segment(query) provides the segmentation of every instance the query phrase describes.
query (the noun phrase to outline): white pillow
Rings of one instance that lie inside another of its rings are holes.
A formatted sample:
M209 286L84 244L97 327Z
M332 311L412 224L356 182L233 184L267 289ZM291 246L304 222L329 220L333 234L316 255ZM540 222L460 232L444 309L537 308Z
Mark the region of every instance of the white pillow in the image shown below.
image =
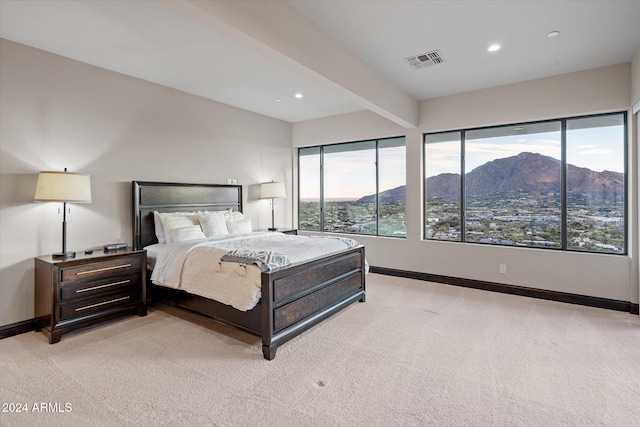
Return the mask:
M242 219L240 220L228 221L227 226L230 234L235 234L250 233L253 231L251 221L250 219Z
M245 218L242 213L237 211L232 211L231 209L227 209L229 210L224 211L225 221L229 221L240 220L245 219Z
M188 227L196 225L199 227L199 222L198 217L196 213L160 213L161 220L166 240L166 243L173 243L171 235L171 231L175 229Z
M167 240L168 230L165 230L163 223L163 218L167 218L173 216L184 216L189 217L192 221L192 225L198 223L197 218L197 212L182 212L160 213L157 211L153 211L154 219L154 223L155 233L159 243L163 244L168 242Z
M175 228L170 231L169 236L172 242L175 243L190 240L198 239L202 239L206 237L203 232L199 225L193 225L187 227L179 228Z
M166 239L160 215L158 211L154 211L153 213L154 217L154 224L155 232L158 242L158 243L162 244L166 243Z
M198 214L199 221L203 231L206 237L210 237L214 235L224 235L229 234L225 220L225 215L223 211L203 211Z

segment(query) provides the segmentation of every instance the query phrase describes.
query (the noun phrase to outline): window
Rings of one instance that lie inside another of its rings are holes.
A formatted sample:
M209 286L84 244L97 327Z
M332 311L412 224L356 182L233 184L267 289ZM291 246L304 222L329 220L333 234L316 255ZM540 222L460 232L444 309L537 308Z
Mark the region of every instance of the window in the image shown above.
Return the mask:
M603 115L430 134L424 136L425 193L424 234L426 239L470 242L475 243L622 254L626 253L625 185L626 143L626 117L623 112Z
M406 160L405 137L378 141L378 184L379 188L378 201L378 235L402 237L406 236L405 212L406 202Z
M304 148L299 149L299 229L304 230L402 237L406 236L405 213L406 198L405 137L374 140Z
M326 146L323 151L324 217L323 230L333 232L345 232L367 234L376 234L376 141L371 141Z
M425 212L425 236L429 239L461 241L461 197L460 193L461 185L461 132L450 132L431 135L425 135L425 143L428 148L428 155L425 155L425 170L428 174L425 183L425 200L429 200L428 208Z
M567 181L567 247L573 250L596 252L625 253L625 140L626 128L623 114L610 115L568 120L566 133L567 157L566 173Z
M305 230L320 230L320 147L299 148L299 200L305 202L299 204L299 228Z

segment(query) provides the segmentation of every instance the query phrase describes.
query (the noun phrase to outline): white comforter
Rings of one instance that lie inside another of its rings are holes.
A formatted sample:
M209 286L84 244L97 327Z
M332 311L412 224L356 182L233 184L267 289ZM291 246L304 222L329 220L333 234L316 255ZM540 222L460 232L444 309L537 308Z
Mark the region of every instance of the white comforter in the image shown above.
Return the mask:
M169 244L158 244L147 247L149 258L156 261L150 278L154 284L182 290L221 302L242 311L251 310L258 302L261 295L261 269L250 261L243 263L224 261L220 259L230 252L261 251L276 254L280 260L286 260L284 264L302 262L359 245L355 240L345 238L298 236L274 232L255 233L217 236L206 239ZM270 266L263 266L268 270Z

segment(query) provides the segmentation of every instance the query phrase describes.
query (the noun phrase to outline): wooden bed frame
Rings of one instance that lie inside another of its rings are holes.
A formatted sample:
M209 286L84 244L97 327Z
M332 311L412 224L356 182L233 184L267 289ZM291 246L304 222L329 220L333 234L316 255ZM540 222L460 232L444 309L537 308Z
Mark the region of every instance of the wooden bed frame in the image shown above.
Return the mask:
M197 313L220 322L238 327L262 338L262 350L264 358L270 360L274 359L279 345L291 339L356 301L365 302L365 253L363 245L335 254L261 274L261 300L255 308L244 312L216 301L181 291L147 283L149 299L166 302ZM188 211L211 211L231 209L242 212L242 185L191 184L133 181L133 242L135 248L140 249L157 242L152 211L165 212Z

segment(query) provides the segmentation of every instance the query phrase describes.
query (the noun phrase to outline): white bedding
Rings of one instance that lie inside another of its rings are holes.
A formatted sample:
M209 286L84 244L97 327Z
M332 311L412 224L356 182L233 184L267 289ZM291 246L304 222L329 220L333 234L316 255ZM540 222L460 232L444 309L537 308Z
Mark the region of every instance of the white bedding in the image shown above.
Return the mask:
M260 251L277 254L279 259L284 259L293 264L306 261L359 245L355 240L345 238L298 236L274 232L255 232L247 234L213 236L209 238L169 244L157 244L146 247L150 264L154 264L151 279L154 284L182 290L221 302L242 311L251 310L258 302L261 295L261 269L250 261L240 263L220 260L231 251L242 252L243 250Z

